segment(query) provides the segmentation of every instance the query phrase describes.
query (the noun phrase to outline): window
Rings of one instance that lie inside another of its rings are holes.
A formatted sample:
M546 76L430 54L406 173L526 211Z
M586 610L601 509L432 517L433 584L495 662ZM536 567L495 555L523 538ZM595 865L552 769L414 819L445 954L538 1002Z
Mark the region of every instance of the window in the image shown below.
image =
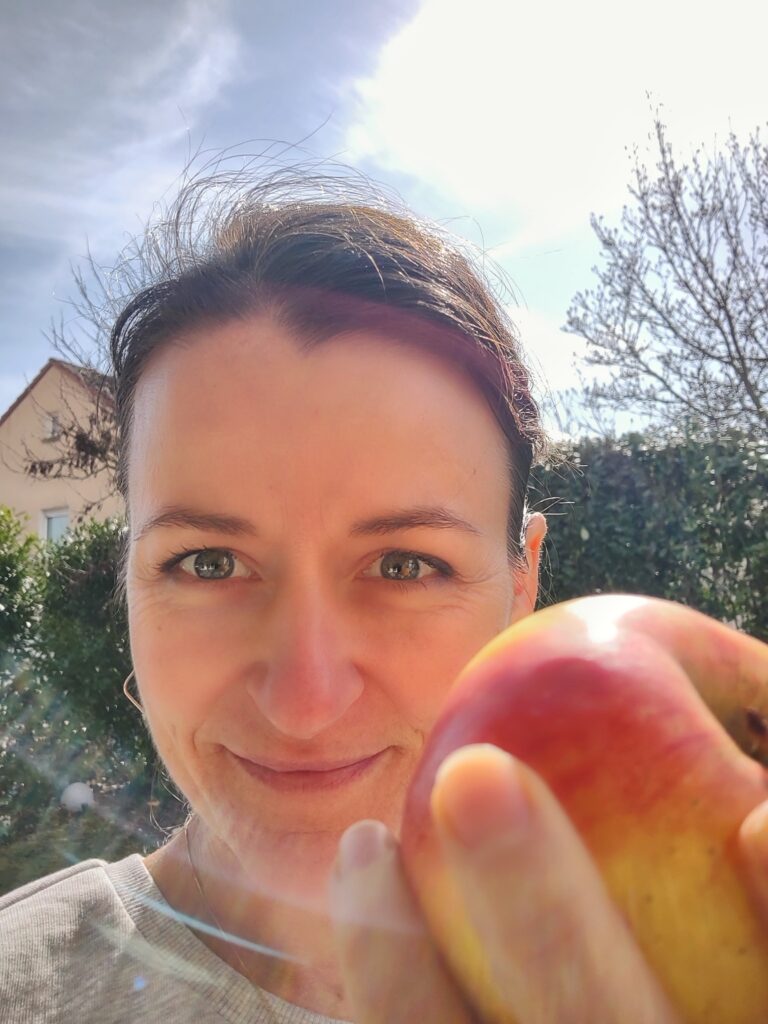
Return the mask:
M46 540L51 541L57 541L62 537L68 528L69 520L69 513L67 508L48 510L43 512L44 522L44 535Z
M60 438L62 430L58 413L47 413L44 419L44 441L54 441Z

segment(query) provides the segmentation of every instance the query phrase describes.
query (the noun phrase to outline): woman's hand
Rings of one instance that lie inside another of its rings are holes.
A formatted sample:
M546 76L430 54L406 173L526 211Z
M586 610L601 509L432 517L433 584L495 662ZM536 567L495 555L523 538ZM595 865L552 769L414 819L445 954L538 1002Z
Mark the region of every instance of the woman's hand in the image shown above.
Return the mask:
M557 1024L576 1021L594 1024L679 1024L679 1019L637 946L627 925L613 904L583 842L541 778L497 748L480 746L461 749L448 759L434 787L433 809L447 856L452 863L510 1016L519 1024ZM343 836L332 894L342 965L356 1024L476 1024L482 1019L464 1000L429 937L404 876L395 842L380 823L360 822ZM768 918L768 803L748 817L740 836L754 894Z

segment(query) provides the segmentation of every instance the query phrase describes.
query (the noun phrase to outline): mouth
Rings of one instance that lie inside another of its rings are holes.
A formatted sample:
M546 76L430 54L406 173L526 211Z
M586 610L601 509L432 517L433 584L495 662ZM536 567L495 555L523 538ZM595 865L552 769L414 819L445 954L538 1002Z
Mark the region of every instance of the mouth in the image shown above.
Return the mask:
M342 763L312 762L276 762L263 763L235 754L234 758L248 775L270 788L282 792L313 792L338 788L362 778L370 773L388 751L385 749L367 757Z

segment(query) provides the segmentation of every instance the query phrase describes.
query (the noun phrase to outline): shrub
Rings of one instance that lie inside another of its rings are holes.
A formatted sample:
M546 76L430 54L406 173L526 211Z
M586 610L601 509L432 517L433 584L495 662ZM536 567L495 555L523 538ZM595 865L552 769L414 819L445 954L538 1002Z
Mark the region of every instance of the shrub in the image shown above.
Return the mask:
M570 469L540 469L535 480L539 507L549 509L548 568L544 584L544 601L549 604L585 594L605 592L635 592L678 601L768 641L768 452L763 444L737 435L714 442L699 442L691 438L662 441L636 434L617 440L584 439L570 451Z
M10 670L11 662L23 656L34 627L37 601L35 569L36 540L25 535L22 524L9 508L0 505L0 669Z
M146 852L160 843L163 831L153 824L157 817L168 826L178 823L184 809L163 776L145 727L136 709L126 701L121 686L130 669L127 626L124 610L115 593L124 525L116 521L84 523L56 543L39 548L31 565L37 604L33 627L25 641L24 663L5 679L0 697L0 775L4 783L0 790L0 891L12 888L27 878L31 850L36 848L35 870L38 875L65 867L67 857L114 856L133 850ZM74 780L90 785L96 795L93 810L73 817L58 807L62 791Z

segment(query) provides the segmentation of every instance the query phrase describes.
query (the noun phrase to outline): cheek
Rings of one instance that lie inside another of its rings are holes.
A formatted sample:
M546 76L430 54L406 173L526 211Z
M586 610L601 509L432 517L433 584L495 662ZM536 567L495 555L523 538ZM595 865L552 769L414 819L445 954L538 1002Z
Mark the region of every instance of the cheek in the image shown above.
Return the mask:
M237 641L238 627L236 616L223 614L215 608L183 607L175 603L137 594L130 603L129 622L132 658L153 735L157 741L162 730L175 734L204 720L228 684L242 659L242 640Z
M388 695L402 717L420 732L427 733L435 723L455 679L473 657L506 626L505 605L493 600L461 608L447 609L437 614L421 617L416 616L402 624L395 637L386 628L382 629L374 646L378 653L374 675L388 691Z

